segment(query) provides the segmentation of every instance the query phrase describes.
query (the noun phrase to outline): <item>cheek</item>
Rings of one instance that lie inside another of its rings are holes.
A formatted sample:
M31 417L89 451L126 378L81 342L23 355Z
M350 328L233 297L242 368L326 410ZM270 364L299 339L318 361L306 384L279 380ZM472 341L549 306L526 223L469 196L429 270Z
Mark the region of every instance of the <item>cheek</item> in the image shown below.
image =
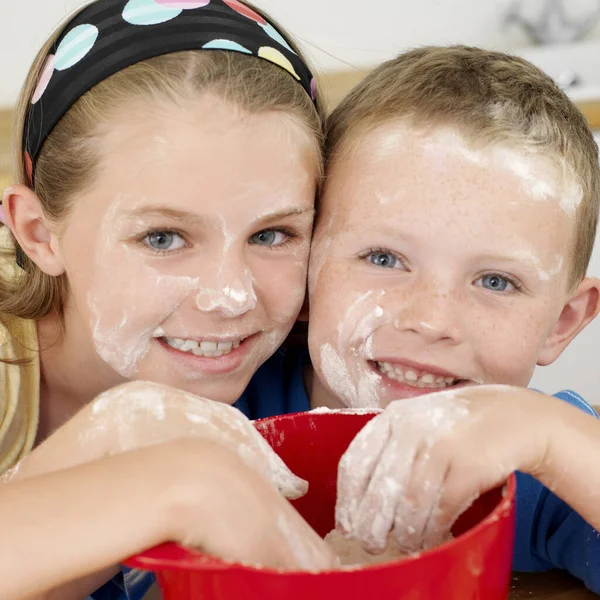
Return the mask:
M198 281L192 278L162 275L144 263L142 258L125 251L114 253L111 258L119 259L108 263L115 266L111 269L99 262L94 270L91 286L85 297L93 341L98 355L122 375L130 376L147 351L152 338L158 335L163 322L172 315L187 298L198 291Z
M126 314L132 321L141 322L158 315L163 315L167 308L181 303L192 291L194 287L192 279L186 277L180 278L163 275L145 263L142 257L125 248L119 248L110 253L105 253L99 258L93 271L88 299L88 303L94 303L102 313L102 321L111 316L118 318L120 314Z
M307 250L304 256L297 254L279 262L265 262L254 266L252 270L256 292L273 319L280 321L295 320L297 314L302 306L306 291L307 265L308 255Z
M492 377L494 383L502 383L518 385L527 385L542 345L550 331L549 324L551 318L546 307L542 305L538 305L530 310L515 309L500 317L489 318L489 314L473 321L471 338L474 342L481 360Z
M384 296L381 290L369 285L364 278L353 277L351 272L341 264L332 268L324 268L311 294L309 326L310 341L316 348L326 344L332 345L339 354L344 356L355 355L368 341L378 326L384 312L380 306Z

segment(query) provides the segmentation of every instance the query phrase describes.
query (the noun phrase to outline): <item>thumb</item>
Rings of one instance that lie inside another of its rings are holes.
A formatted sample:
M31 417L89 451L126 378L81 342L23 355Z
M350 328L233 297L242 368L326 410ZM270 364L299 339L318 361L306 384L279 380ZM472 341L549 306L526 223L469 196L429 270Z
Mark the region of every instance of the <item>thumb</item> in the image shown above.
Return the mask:
M308 490L308 482L294 474L279 456L273 452L270 458L268 472L267 476L272 485L285 497L292 500L304 496Z

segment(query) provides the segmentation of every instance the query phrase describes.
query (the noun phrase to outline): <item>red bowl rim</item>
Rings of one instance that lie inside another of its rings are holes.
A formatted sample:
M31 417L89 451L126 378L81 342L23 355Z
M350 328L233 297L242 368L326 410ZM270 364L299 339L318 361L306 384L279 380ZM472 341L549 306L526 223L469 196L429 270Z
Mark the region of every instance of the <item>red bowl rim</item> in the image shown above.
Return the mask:
M400 560L372 565L345 568L341 570L329 570L314 572L303 570L286 570L255 566L229 561L206 554L200 551L184 547L174 542L165 543L133 556L122 562L132 568L155 571L168 570L178 571L191 569L198 572L216 572L220 571L241 572L251 572L278 576L337 575L361 571L385 570L396 567L400 562L404 563L443 552L450 548L468 544L470 540L499 520L508 518L515 507L516 487L516 477L513 472L502 487L502 498L490 513L473 527L441 545ZM299 414L309 414L313 411L302 413L295 413L260 419L255 422L276 421L295 418ZM358 411L348 410L345 414L351 415L365 415L381 411L362 409ZM344 414L344 411L317 412L321 416Z

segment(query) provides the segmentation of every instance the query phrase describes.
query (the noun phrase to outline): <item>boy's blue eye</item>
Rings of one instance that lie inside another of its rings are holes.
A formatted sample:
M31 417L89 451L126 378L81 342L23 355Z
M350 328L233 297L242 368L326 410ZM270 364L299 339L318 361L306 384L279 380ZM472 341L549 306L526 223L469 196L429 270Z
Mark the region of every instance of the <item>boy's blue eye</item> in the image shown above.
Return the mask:
M515 286L506 278L498 274L491 274L483 276L480 280L482 287L491 291L500 292L511 291L515 289Z
M144 242L152 249L160 251L172 251L180 249L185 246L185 242L181 236L175 232L163 231L156 231L151 233L150 233L144 238Z
M379 267L386 268L394 268L398 263L398 259L393 255L389 253L380 252L376 252L368 255L367 257L370 262L375 265Z
M255 234L250 237L250 244L260 245L267 246L275 246L280 245L286 241L287 235L281 231L275 230L264 230Z

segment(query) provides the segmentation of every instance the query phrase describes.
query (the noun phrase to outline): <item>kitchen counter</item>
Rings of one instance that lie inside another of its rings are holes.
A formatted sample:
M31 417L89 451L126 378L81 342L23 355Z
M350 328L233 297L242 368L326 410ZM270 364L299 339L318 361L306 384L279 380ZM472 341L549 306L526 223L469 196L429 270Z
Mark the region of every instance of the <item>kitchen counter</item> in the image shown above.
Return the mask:
M587 591L579 581L562 572L558 571L554 572L531 574L514 574L512 579L511 590L509 600L592 600L600 597L588 591Z

